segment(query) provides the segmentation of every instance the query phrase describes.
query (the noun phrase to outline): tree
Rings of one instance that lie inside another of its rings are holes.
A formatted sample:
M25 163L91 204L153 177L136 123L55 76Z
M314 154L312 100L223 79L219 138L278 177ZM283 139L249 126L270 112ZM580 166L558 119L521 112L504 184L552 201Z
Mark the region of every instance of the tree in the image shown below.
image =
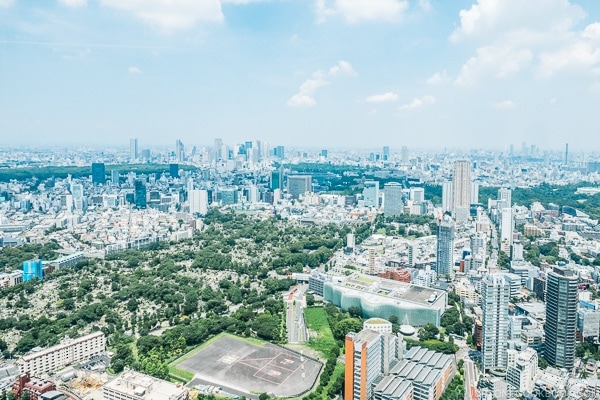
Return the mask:
M339 340L343 340L349 332L358 332L362 330L362 323L359 319L355 318L345 318L337 323L332 329L333 334L335 339Z
M270 397L266 392L265 394L264 392L259 395L259 400L269 400L270 398Z
M418 330L418 336L420 341L425 341L435 339L439 333L439 329L434 325L430 323L428 323Z
M349 313L351 317L357 318L361 318L362 316L362 311L360 307L358 306L353 306L348 308L348 313Z

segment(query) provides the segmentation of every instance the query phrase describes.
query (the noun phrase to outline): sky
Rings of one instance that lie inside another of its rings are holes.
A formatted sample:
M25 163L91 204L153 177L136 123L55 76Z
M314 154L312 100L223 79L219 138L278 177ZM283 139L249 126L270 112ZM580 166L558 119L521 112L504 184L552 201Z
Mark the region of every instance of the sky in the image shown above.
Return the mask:
M217 137L229 144L258 139L276 145L319 147L352 147L487 148L504 149L534 144L541 149L559 150L568 142L571 150L600 151L600 1L594 0L91 0L0 0L0 145L129 145L129 138L138 138L141 147L173 144L179 138L188 146L212 144Z

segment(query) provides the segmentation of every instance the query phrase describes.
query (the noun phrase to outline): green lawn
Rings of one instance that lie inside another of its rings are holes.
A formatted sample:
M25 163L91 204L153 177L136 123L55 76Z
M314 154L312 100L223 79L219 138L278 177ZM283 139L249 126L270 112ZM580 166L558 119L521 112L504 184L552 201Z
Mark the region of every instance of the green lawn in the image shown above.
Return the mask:
M307 327L311 331L316 332L317 336L316 338L311 337L308 343L308 346L315 350L319 351L326 357L328 356L331 349L336 343L329 325L327 318L327 313L323 307L309 307L304 310L304 313Z

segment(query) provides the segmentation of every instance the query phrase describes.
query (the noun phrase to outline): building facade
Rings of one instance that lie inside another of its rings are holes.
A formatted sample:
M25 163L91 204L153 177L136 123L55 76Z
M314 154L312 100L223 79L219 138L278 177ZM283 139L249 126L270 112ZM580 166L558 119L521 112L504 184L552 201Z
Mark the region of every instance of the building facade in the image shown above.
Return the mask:
M438 275L447 275L452 276L454 264L453 258L454 242L454 221L446 215L443 220L438 224L437 239L437 251L436 266L435 270Z
M470 211L471 177L471 164L469 160L458 160L454 162L454 168L452 184L452 214L455 219L460 222L467 221Z
M495 369L505 369L507 365L507 343L509 331L509 324L508 307L510 296L510 285L506 280L504 276L499 274L485 276L482 282L482 309L483 313L482 320L482 371L486 372Z
M550 364L560 368L573 369L575 354L577 319L578 291L578 278L575 272L564 267L557 266L547 274L546 305L545 344L545 358Z
M402 184L395 182L389 182L384 185L384 216L394 216L402 214L404 205L403 199Z
M28 373L32 376L38 376L55 371L73 363L86 360L92 357L101 355L106 349L106 338L103 332L94 332L94 333L75 339L71 339L67 338L58 345L39 351L25 355L17 360L17 364L21 373Z

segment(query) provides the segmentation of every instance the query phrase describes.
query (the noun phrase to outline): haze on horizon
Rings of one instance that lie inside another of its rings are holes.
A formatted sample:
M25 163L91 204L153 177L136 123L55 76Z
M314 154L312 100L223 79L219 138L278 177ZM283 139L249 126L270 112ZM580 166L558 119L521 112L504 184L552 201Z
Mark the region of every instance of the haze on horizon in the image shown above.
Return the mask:
M599 151L600 147L597 130L600 99L600 3L593 0L480 0L476 1L406 0L322 0L300 1L278 0L57 0L34 5L24 0L0 0L0 145L25 144L79 144L127 146L129 138L137 137L141 143L170 144L177 138L190 145L209 144L218 136L227 144L256 138L276 145L318 147L370 147L505 148L526 142L544 149L561 149L567 141L572 150Z

